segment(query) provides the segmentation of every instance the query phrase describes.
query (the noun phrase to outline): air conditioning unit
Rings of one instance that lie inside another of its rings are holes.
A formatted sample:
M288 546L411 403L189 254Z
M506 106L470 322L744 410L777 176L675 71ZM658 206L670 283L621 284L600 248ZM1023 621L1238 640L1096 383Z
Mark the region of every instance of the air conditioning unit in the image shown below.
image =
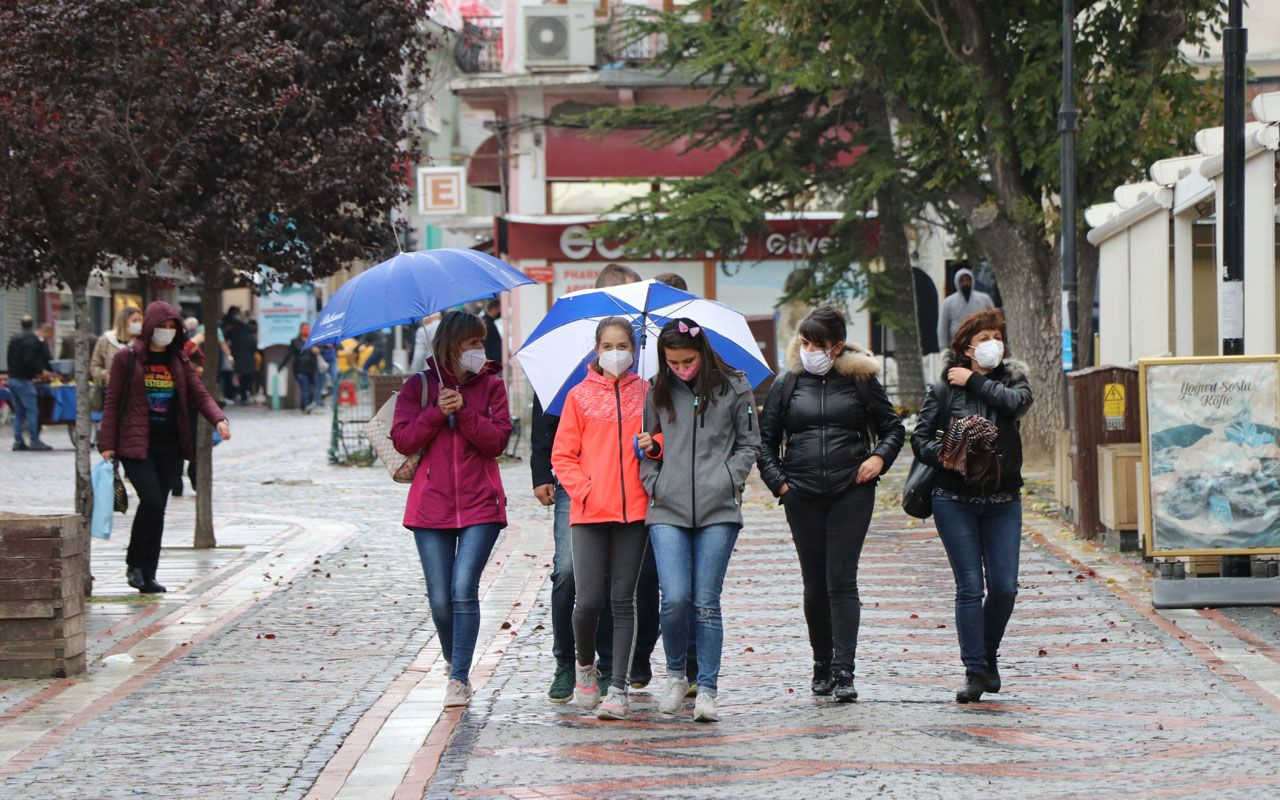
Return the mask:
M556 70L595 67L595 4L591 2L549 6L526 6L522 8L522 22L524 67L530 71Z

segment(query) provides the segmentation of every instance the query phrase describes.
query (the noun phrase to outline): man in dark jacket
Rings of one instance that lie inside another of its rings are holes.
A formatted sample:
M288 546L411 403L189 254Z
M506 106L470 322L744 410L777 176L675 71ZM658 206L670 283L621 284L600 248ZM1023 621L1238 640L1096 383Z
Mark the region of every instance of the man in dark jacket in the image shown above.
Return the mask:
M503 362L503 344L501 332L496 325L496 321L501 318L501 301L495 298L487 304L485 312L482 316L486 329L485 345L486 358L501 367Z
M33 331L34 322L30 316L25 316L20 320L21 330L10 339L7 350L9 373L8 387L11 394L14 410L13 424L15 441L13 447L14 451L45 451L53 449L39 439L40 426L36 384L46 382L52 378L52 367L48 344L53 338L53 325L45 324ZM24 421L30 436L30 444L25 442L22 434Z

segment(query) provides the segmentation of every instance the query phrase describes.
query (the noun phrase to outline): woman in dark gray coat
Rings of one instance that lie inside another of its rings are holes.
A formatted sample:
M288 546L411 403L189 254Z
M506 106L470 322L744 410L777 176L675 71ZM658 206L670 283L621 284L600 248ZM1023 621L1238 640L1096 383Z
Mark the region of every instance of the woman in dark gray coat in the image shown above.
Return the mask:
M716 701L723 635L719 600L730 556L743 523L741 504L746 480L761 446L751 387L745 377L722 362L695 320L684 319L668 322L657 339L660 369L645 404L645 431L653 435L655 444L641 464L641 477L651 501L647 516L662 596L661 623L669 679L660 699L660 711L677 715L690 685L685 672L690 615L696 615L695 633L699 670L694 720L705 722L719 721Z

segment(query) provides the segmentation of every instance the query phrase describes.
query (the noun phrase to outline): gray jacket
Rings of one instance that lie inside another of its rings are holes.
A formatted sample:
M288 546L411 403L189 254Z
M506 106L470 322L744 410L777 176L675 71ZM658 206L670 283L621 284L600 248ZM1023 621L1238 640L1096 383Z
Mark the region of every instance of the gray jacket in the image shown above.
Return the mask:
M657 458L645 457L641 464L641 479L650 497L647 525L663 524L692 528L721 523L742 524L741 504L746 480L760 450L761 442L751 387L742 376L730 376L728 390L713 392L702 415L696 416L695 396L684 381L671 380L671 395L678 414L673 421L666 412L655 409L651 391L645 405L645 431L662 435L662 450Z

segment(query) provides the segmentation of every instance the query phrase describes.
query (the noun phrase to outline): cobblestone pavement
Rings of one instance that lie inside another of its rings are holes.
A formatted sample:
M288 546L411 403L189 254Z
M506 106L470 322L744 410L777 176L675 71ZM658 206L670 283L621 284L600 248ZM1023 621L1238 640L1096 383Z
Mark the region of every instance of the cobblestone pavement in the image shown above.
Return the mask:
M188 498L173 500L160 576L173 591L159 602L137 603L121 579L125 532L95 547L89 676L59 681L0 681L0 797L59 798L786 797L1091 797L1259 797L1275 793L1280 772L1280 615L1271 609L1154 612L1137 562L1071 539L1057 524L1028 515L1019 603L1003 650L1005 691L976 706L958 707L952 697L961 676L952 618L950 573L933 529L898 514L886 486L860 570L864 612L858 663L859 703L841 707L811 697L798 568L782 516L755 486L725 589L726 643L721 685L722 723L706 726L658 715L649 692L635 692L632 721L608 724L544 700L551 671L549 601L550 519L529 497L526 465L504 467L513 524L501 538L483 583L475 701L466 711L442 712L443 674L412 542L398 525L405 491L379 470L333 468L326 463L327 422L319 417L236 409L234 440L216 450L218 551L189 550L194 503ZM0 509L56 514L70 503L70 454L16 454L0 451Z

